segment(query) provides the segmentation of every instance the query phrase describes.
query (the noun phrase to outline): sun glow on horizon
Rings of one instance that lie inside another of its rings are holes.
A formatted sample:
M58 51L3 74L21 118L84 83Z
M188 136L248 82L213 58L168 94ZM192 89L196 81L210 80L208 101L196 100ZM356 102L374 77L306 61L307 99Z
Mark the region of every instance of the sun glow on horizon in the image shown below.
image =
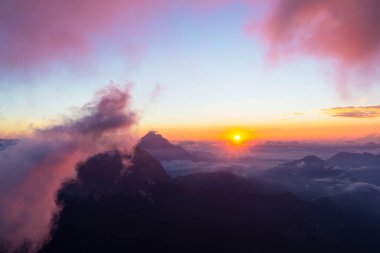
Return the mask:
M253 140L254 137L253 136L252 132L251 132L247 130L239 129L235 128L237 129L232 129L227 132L228 133L223 134L222 139L226 140L226 141L234 146L241 146L247 142Z
M228 157L238 157L244 155L247 151L251 145L251 141L255 138L251 131L246 130L246 129L237 128L233 128L223 133L224 134L220 137L223 141L224 145L222 146L224 147L222 152Z

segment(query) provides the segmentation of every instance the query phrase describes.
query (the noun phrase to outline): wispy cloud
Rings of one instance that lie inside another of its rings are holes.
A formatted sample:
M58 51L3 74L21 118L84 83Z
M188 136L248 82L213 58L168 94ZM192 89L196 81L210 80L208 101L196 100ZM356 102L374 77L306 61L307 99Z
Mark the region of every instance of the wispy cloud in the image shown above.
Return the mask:
M353 106L347 107L339 107L324 109L323 111L329 114L334 117L339 117L360 118L375 118L380 117L380 105L376 105L378 106L367 106L357 107Z

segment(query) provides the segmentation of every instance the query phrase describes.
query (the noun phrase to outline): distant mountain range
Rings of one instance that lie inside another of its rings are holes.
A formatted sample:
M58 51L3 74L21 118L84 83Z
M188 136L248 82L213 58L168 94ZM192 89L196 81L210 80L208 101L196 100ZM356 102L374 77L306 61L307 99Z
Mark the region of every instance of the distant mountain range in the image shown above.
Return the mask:
M371 153L356 153L344 152L340 152L328 159L327 162L332 165L342 168L349 169L355 168L376 167L380 168L380 155L375 155Z
M293 193L306 198L318 198L335 194L341 194L354 191L380 190L380 156L368 153L355 153L341 152L324 161L316 156L307 156L301 159L286 163L281 164L263 173L263 178L281 185Z
M338 169L321 159L315 156L306 156L304 158L286 163L281 164L267 171L266 174L272 177L284 177L312 179L319 178L335 177L344 174L344 171Z

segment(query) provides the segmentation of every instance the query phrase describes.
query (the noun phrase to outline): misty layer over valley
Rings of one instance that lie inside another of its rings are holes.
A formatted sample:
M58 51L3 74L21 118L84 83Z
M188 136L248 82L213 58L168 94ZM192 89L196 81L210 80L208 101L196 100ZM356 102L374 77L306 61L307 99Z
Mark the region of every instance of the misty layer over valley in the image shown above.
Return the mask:
M9 230L2 233L1 252L213 252L377 252L380 248L380 166L380 155L367 152L357 153L344 151L350 149L377 150L377 143L351 143L330 145L299 143L264 143L243 155L229 157L210 148L210 143L186 142L183 146L173 144L156 132L148 132L138 143L133 150L125 151L114 149L98 153L73 167L74 175L56 188L53 203L56 207L43 225L47 233L32 237L26 230L23 237L11 237L9 233L26 224L7 222ZM342 149L325 160L311 155L279 163L275 166L258 169L258 164L270 165L273 161L259 163L260 159L265 160L267 156L247 158L250 152L275 153L283 152L293 159L291 146L302 154L308 148L325 154ZM1 140L5 152L22 145L24 140ZM35 211L36 205L31 203L25 213L32 212L35 220L43 210Z

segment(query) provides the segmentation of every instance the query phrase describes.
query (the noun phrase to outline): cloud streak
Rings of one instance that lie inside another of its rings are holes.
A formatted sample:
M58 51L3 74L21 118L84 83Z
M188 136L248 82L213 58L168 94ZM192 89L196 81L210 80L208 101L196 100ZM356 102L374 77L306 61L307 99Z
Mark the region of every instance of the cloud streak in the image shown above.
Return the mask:
M322 110L333 117L338 117L359 118L375 118L380 117L380 106L370 106L356 107L353 106L349 107L338 107L326 109Z
M48 237L50 230L50 221L59 209L55 202L55 195L64 180L74 177L76 164L90 156L111 149L128 149L134 144L130 132L132 126L136 123L137 117L129 108L130 104L130 98L128 90L115 86L111 86L98 92L93 101L87 104L81 108L81 117L74 119L67 119L65 123L45 129L37 130L31 138L26 139L0 153L0 242L7 243L11 249L15 249L24 243L28 243L36 250Z

